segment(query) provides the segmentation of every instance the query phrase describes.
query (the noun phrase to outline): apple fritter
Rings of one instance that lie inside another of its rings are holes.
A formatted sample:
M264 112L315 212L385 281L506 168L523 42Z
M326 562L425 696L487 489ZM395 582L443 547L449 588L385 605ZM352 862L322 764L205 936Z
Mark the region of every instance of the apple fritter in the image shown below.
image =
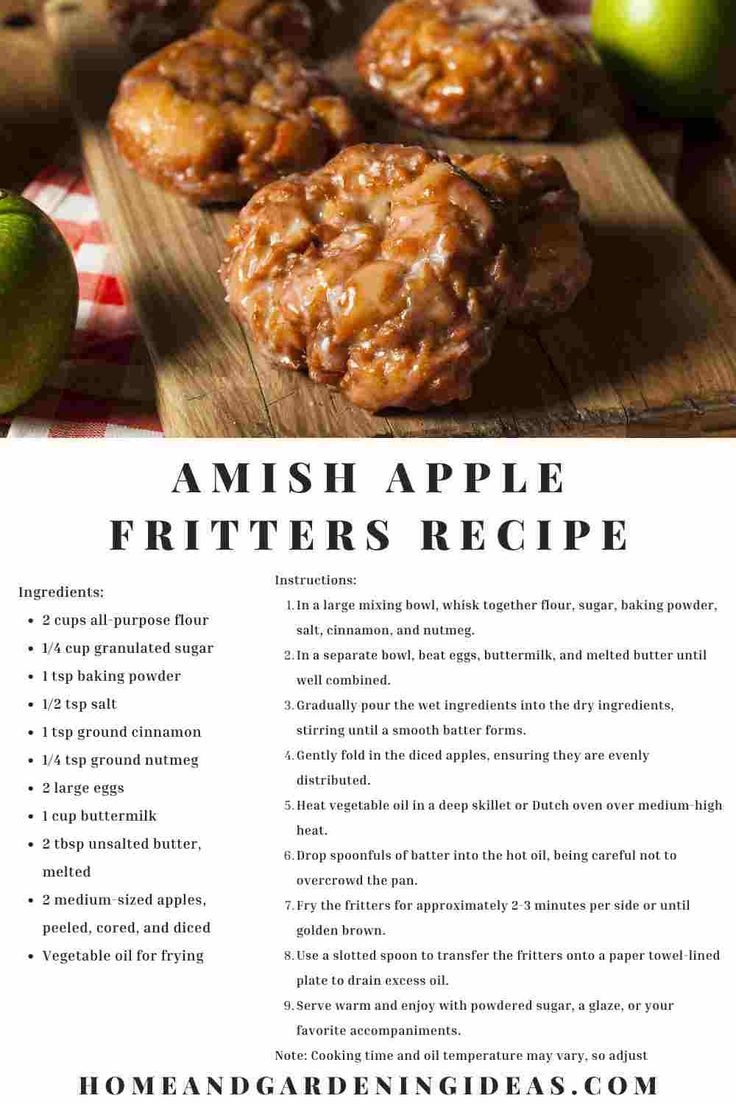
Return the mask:
M476 138L510 137L548 139L561 117L573 109L581 99L587 67L577 42L553 20L543 17L532 0L395 0L363 37L357 62L360 75L370 92L397 116L417 126L454 135Z
M517 289L517 274L503 211L495 211L480 188L442 156L417 147L364 145L348 149L311 175L296 175L262 189L242 211L229 239L230 252L221 273L232 312L246 324L259 349L272 364L291 369L306 369L313 380L338 388L347 399L371 412L398 406L418 411L469 397L473 373L488 363L492 348Z
M263 188L243 209L229 237L230 252L220 271L231 310L246 326L264 358L276 367L306 370L313 380L332 386L357 405L373 412L392 406L420 410L469 397L475 372L488 371L494 340L506 320L525 325L545 321L569 307L590 278L591 265L579 225L578 198L559 162L548 156L516 158L501 154L454 158L415 147L364 145L349 148L311 175L296 175Z
M197 203L242 201L259 188L289 173L309 171L325 163L341 148L359 139L361 129L350 107L319 69L307 65L298 55L270 43L259 43L230 30L213 27L176 42L138 64L124 77L108 121L117 149L127 163L144 177Z

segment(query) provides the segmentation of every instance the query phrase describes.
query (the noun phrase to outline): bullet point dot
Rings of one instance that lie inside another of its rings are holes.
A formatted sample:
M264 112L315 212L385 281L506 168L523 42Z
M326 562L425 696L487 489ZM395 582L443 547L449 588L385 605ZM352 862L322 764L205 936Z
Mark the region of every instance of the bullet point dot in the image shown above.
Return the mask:
M28 957L28 959L33 959L33 954L29 954Z
M28 677L28 679L32 680L34 676L32 675L34 674L29 674Z
M33 735L34 734L34 730L28 730L28 734L31 735Z
M29 786L28 789L29 792L31 792L35 789L34 788L33 786Z
M33 819L33 814L28 814L28 819Z
M34 648L33 646L28 646L28 650L29 652L33 652Z
M34 623L34 619L33 618L29 618L28 621L29 624L33 624Z
M34 903L34 899L33 898L29 898L27 902L31 904Z
M34 760L33 758L29 758L28 761L29 764L31 764L35 761Z
M29 848L32 848L34 846L33 842L29 842L28 845Z
M34 702L28 702L28 707L33 707Z

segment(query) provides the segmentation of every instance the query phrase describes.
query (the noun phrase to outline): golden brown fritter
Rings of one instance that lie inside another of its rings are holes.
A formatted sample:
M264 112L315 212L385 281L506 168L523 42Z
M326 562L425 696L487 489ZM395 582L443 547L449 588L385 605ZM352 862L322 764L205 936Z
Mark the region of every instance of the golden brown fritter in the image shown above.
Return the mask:
M453 161L494 195L508 205L516 224L522 279L517 297L510 310L509 321L513 324L526 325L539 324L568 310L590 279L592 266L580 225L578 194L572 187L561 164L554 157L543 155L518 158L500 154L488 154L474 159L467 155L454 156Z
M237 30L261 41L275 42L296 52L306 52L313 46L319 28L340 11L339 0L111 0L110 0L112 17L120 32L138 54L147 54L190 34L207 24Z
M349 148L311 175L297 175L262 189L243 210L229 238L230 252L221 273L232 312L248 326L252 338L272 364L291 369L307 368L311 379L337 387L351 402L372 412L393 406L419 410L469 397L473 373L486 363L516 290L516 272L502 212L495 211L481 189L440 155L417 147L366 145Z
M549 137L561 116L571 110L581 95L582 55L574 39L553 21L542 17L532 0L399 0L388 7L364 37L358 55L358 71L370 91L398 116L420 127L467 137L513 137L541 140Z
M495 338L506 318L520 325L541 322L568 308L589 279L591 265L578 222L578 196L554 157L458 156L453 166L444 155L413 147L365 145L347 149L316 173L291 177L263 189L243 210L229 238L230 253L220 271L232 312L246 325L263 355L276 367L307 370L311 378L339 389L350 401L373 412L390 406L420 410L469 397L474 372L487 366Z
M123 79L108 122L118 151L137 172L158 184L199 203L243 200L258 188L286 174L314 169L360 136L360 128L348 104L318 69L307 67L299 56L270 44L257 43L231 30L211 28L174 43L134 67Z

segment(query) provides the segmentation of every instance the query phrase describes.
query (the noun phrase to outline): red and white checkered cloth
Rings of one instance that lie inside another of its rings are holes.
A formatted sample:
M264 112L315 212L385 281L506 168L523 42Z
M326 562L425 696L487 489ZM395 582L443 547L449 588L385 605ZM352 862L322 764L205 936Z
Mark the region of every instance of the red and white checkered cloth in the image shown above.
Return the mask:
M7 427L9 437L151 437L163 433L155 409L153 382L132 309L126 303L117 274L116 256L101 224L98 206L79 168L50 167L37 178L23 193L55 221L74 253L80 284L80 308L70 356L47 381L42 390L18 411L0 418ZM577 32L587 31L590 0L539 0L542 7Z

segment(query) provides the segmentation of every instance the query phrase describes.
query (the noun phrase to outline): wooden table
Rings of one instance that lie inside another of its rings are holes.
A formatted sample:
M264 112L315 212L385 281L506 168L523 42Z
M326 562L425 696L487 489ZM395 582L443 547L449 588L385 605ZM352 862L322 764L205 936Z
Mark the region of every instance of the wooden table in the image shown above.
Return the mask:
M0 185L18 191L43 167L75 144L74 126L60 95L51 55L38 15L38 0L0 0L0 115ZM623 106L624 125L651 166L731 274L736 278L736 103L714 122L664 123ZM720 431L724 434L736 436L736 412L734 428Z

